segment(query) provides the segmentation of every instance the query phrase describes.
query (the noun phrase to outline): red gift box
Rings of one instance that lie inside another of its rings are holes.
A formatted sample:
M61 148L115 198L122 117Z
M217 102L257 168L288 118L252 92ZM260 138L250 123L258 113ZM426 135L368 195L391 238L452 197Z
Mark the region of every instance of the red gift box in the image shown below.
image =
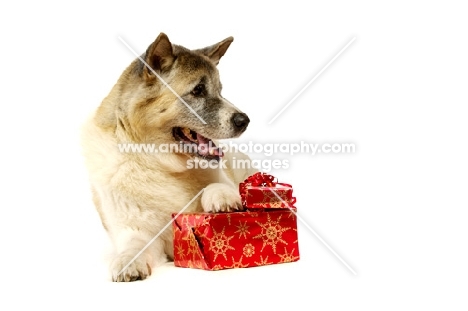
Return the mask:
M284 203L272 193L272 187L277 187L275 181L271 180L271 184L264 184L252 183L252 179L265 178L270 178L270 175L264 174L259 177L257 173L241 184L240 190L243 203L248 202L255 203L255 201L245 201L245 194L251 193L251 197L262 198L261 205L253 204L254 208L246 206L247 211L226 213L197 213L173 214L174 254L174 262L176 266L213 270L258 266L297 261L299 257L296 210L290 202L296 202L292 195L292 190L291 186L280 185L281 198L285 198ZM273 195L271 199L271 205L267 204L268 199L260 195L261 189ZM278 201L285 206L290 206L285 208L280 208Z
M240 193L243 206L247 208L284 208L293 207L296 200L292 195L292 186L289 184L276 182L274 176L263 173L257 173L247 178L244 182L239 184L239 193Z

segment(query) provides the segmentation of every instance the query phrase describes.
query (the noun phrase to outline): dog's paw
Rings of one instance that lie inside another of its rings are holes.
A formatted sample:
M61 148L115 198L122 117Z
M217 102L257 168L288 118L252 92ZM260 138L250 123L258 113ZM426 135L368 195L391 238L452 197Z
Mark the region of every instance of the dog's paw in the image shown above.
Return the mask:
M242 206L240 197L238 192L234 188L222 183L213 183L206 187L202 196L201 201L202 206L205 212L228 212L238 210L242 210Z
M110 267L113 282L130 282L138 280L143 280L151 275L151 267L147 261L142 256L137 258L126 268L122 272L122 270L133 258L133 256L121 255L113 260Z

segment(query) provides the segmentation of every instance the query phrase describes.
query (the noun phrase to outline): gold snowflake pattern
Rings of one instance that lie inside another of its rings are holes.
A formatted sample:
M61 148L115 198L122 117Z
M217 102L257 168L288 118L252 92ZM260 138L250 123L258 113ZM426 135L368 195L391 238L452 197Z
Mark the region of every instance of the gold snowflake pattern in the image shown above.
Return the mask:
M262 256L260 256L260 262L255 262L255 264L259 266L272 264L272 262L268 262L268 257L267 255L265 259L264 260Z
M295 261L299 259L299 256L294 256L294 250L296 249L292 249L291 254L288 253L286 247L283 249L285 250L284 254L279 254L280 259L281 257L280 263L286 263Z
M295 215L296 211L295 210L291 208L289 211L291 212L288 214L288 219L292 217L294 219L296 217L296 213Z
M197 260L196 262L195 260L194 267L194 268L201 269L203 269L203 262L202 264L201 260Z
M247 257L251 257L254 253L255 255L255 248L252 244L248 243L250 244L246 244L243 249L243 254Z
M196 236L200 239L206 238L207 236L208 231L209 233L209 228L207 227L206 226L202 232L200 227L196 227L194 231Z
M228 225L231 225L231 214L227 214L226 217L227 215Z
M298 239L296 239L293 243L297 244L298 243ZM292 230L296 231L296 237L297 235L297 229L295 228Z
M277 220L273 221L267 212L267 222L263 224L256 221L256 222L261 228L261 233L255 236L254 235L254 239L263 239L263 245L261 251L262 252L266 245L271 245L274 254L276 254L276 245L279 241L283 244L288 245L286 241L282 239L282 233L290 229L290 227L284 227L280 226L281 215L279 215Z
M181 218L181 223L182 227L186 227L184 228L189 229L191 228L190 220L189 222L190 218L189 215L183 215Z
M213 237L209 239L210 247L209 245L209 250L214 252L215 255L214 260L216 260L218 255L222 255L223 256L225 260L227 260L226 253L227 250L232 249L230 250L235 250L235 248L230 245L229 246L229 242L233 237L234 236L228 237L224 234L225 228L224 226L222 230L219 234L213 228L213 233L214 233Z
M220 265L215 265L212 269L213 271L217 271L222 269L224 268Z
M247 226L247 221L245 221L243 225L241 221L239 221L239 225L235 227L239 229L233 233L239 233L239 239L240 239L242 235L245 238L247 238L247 234L251 233L248 230L249 226Z
M182 214L184 215L179 216L180 220L180 224L182 228L190 232L192 228L198 226L205 224L207 221L207 219L202 219L206 216L202 215L188 215ZM200 220L204 220L201 223Z
M193 235L190 235L183 237L182 240L188 241L188 245L187 254L188 256L192 255L192 259L195 260L196 255L198 255L199 250L199 246L197 241Z
M185 258L184 250L182 246L182 245L178 244L180 245L176 245L176 249L177 255L180 260L184 260Z
M272 208L285 207L289 206L288 201L290 200L289 199L286 192L282 191L278 192L278 190L269 189L268 191L263 191L263 198L261 203L263 206L267 205ZM278 199L280 198L281 200Z
M242 255L237 263L234 259L234 257L232 257L232 263L234 263L230 266L226 268L243 268L248 267L248 264L245 264L245 266L242 262L243 257Z

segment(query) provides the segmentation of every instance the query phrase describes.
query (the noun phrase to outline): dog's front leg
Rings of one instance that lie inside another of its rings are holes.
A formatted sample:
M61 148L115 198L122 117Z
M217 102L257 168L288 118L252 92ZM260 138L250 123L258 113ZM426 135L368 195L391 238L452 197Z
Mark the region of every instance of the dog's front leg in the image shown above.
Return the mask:
M240 198L237 187L233 180L229 179L225 172L222 169L217 171L213 172L216 176L216 182L209 184L205 189L201 199L201 203L203 208L205 212L228 212L242 209L242 206Z
M113 259L110 263L110 273L114 282L127 282L144 279L151 275L151 268L164 263L167 259L164 253L163 241L159 238L148 244L155 235L147 233L140 229L133 229L128 227L122 228L112 236L115 249L115 253Z
M234 187L224 183L210 183L205 189L201 199L202 206L205 212L228 212L242 209L242 206L238 191Z
M202 208L207 212L223 212L243 209L239 193L238 184L257 171L250 162L250 158L246 155L242 153L226 153L223 159L225 166L211 171L212 176L212 180L216 182L210 184L206 187L201 200ZM249 165L245 168L236 168L232 165L236 159L244 161L249 161Z
M110 274L113 282L127 282L144 279L151 275L151 269L166 262L167 258L164 251L165 241L172 239L172 232L168 230L163 231L153 242L152 239L157 235L167 222L170 216L163 217L153 210L138 204L135 200L131 200L122 195L122 190L117 194L114 192L97 191L100 195L98 210L113 246L113 254L110 263Z

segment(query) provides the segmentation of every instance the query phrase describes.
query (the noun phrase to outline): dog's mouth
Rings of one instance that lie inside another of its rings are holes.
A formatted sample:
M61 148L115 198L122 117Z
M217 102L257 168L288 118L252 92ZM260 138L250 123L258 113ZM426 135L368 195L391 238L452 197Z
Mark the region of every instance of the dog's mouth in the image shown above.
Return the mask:
M219 160L223 155L221 148L217 147L211 139L204 136L191 129L184 127L173 127L173 135L176 140L182 143L184 149L183 152L186 153L191 153L203 158L210 159Z

